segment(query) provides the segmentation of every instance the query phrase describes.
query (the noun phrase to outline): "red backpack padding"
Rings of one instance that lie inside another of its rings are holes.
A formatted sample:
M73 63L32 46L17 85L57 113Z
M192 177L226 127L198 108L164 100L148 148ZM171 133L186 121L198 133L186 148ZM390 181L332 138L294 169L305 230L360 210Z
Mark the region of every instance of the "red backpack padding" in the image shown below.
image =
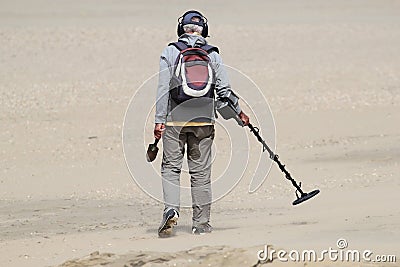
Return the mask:
M203 97L214 98L215 79L215 75L211 65L209 55L212 51L219 52L218 48L208 45L197 47L191 47L182 42L176 42L168 44L175 46L180 52L175 62L175 66L170 84L170 94L172 99L178 104L190 99Z

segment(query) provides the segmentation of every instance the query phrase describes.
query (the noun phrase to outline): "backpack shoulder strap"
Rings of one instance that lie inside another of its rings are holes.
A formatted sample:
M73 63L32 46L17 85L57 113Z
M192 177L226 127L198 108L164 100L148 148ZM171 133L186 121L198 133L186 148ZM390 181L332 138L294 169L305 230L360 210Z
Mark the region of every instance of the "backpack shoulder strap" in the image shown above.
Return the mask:
M179 42L173 42L168 44L168 46L172 46L176 47L179 51L182 51L188 48L188 47L185 43L181 42L177 41Z
M202 46L201 49L205 50L205 52L206 50L208 54L209 52L209 54L214 51L214 52L219 53L219 49L217 47L213 46L207 44L207 45Z

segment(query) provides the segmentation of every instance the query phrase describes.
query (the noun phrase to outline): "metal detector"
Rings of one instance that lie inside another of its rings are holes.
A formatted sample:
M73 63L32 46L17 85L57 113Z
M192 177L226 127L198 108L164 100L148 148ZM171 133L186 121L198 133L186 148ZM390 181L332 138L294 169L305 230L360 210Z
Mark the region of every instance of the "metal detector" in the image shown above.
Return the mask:
M321 191L317 189L312 191L308 193L303 192L301 188L301 181L299 184L292 178L290 173L286 170L284 165L279 161L279 156L272 151L268 146L259 133L259 128L251 124L246 125L249 127L251 132L255 135L257 139L263 146L263 153L266 149L268 151L270 159L277 163L279 168L285 175L286 179L288 179L296 189L296 195L297 199L291 204L297 205L317 195ZM230 101L217 101L217 109L223 118L227 120L232 118L236 120L239 125L243 127L244 125L238 115L236 105Z

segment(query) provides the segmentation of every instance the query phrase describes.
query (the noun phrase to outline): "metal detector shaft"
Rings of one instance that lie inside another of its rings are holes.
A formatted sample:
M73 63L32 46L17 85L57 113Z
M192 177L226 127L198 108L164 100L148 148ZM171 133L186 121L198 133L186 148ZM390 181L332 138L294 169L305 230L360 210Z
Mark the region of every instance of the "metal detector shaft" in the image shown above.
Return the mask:
M263 147L263 153L266 149L269 152L270 156L270 158L274 160L275 155L274 153L269 147L263 139L259 134L259 130L258 128L253 126L253 125L249 123L248 125L247 125L256 137L259 142L262 143Z
M272 151L268 146L259 133L259 129L251 124L246 125L249 127L251 132L255 135L257 139L263 146L263 151L267 150L270 154L270 158L278 164L279 168L285 175L286 179L290 180L292 184L298 191L301 195L302 196L306 195L301 189L300 187L293 178L292 178L290 173L285 169L285 165L282 164L279 160L279 156Z

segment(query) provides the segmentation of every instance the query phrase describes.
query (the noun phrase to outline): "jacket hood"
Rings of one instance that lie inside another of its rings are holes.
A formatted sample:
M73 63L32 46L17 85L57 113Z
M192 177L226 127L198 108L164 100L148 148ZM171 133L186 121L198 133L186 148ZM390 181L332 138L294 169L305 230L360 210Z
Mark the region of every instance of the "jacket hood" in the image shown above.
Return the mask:
M199 35L194 34L190 34L184 33L186 34L181 35L178 40L183 42L187 45L189 45L193 47L197 47L206 45L207 43L206 39L203 37Z

